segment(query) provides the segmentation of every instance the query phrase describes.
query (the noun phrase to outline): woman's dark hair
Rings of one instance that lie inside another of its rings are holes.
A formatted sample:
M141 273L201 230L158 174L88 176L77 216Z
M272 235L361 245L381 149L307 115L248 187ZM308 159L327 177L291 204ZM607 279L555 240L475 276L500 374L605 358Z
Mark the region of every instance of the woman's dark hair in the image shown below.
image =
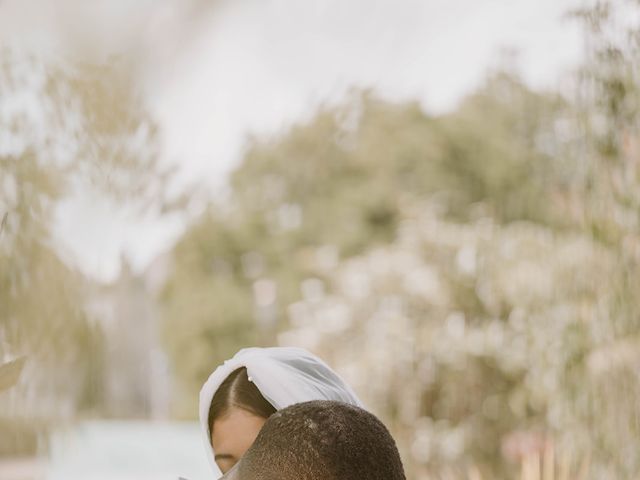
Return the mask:
M247 411L253 414L266 419L270 417L276 410L262 395L253 382L249 381L247 371L245 366L235 370L225 379L217 390L212 399L209 409L208 418L209 436L211 436L214 422L225 415L231 407L236 407Z

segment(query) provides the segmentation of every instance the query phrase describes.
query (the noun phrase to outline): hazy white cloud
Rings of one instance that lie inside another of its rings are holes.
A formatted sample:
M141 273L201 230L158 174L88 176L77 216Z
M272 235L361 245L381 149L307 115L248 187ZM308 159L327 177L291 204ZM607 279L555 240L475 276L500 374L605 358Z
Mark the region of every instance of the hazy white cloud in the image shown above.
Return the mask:
M221 2L208 27L196 38L168 75L158 76L153 80L151 105L165 129L166 154L186 164L184 172L201 178L205 176L216 182L223 178L238 156L246 132L270 133L279 131L291 122L310 114L320 103L339 99L351 86L373 87L383 96L398 100L418 98L431 111L441 111L451 108L461 96L478 84L502 47L513 46L520 51L520 65L524 77L536 86L552 86L561 73L579 61L581 45L578 27L562 20L563 13L576 2L552 0L438 0L430 2L415 0L374 1L368 0L305 2L294 0L238 0Z

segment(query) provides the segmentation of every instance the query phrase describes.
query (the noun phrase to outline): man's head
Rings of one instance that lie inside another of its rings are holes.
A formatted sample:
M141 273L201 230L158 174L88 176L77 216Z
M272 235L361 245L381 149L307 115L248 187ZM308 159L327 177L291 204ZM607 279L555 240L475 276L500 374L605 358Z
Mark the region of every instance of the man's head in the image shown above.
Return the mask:
M234 469L224 476L224 480L405 480L403 468L395 442L386 428L375 416L357 407L334 401L311 401L290 406L272 415L264 425L254 443Z

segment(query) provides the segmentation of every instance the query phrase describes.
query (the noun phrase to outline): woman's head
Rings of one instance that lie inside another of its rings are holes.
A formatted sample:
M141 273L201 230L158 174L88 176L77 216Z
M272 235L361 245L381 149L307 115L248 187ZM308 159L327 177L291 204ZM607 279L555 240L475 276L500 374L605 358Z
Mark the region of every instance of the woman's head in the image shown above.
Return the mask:
M265 421L276 410L262 395L254 383L250 381L245 367L241 367L232 372L222 383L214 395L209 408L208 422L210 442L215 452L215 461L223 473L229 470L252 444Z
M227 471L252 443L265 420L273 413L294 404L314 400L335 400L358 406L363 406L356 395L332 369L316 356L303 349L286 347L250 348L241 350L233 357L217 367L204 384L200 393L199 417L208 458L216 478L220 477L220 470Z

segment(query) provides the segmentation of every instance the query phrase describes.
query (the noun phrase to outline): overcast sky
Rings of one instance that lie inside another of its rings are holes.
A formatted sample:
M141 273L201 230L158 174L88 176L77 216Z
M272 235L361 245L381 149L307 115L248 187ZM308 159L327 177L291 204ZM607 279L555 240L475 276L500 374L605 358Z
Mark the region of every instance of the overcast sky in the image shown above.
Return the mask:
M272 134L280 132L293 122L308 117L320 103L338 101L350 87L373 87L381 96L394 100L418 99L427 110L435 113L449 110L466 93L479 84L488 68L496 64L499 50L511 46L519 51L518 67L526 80L536 88L554 87L581 61L582 41L578 25L564 19L564 14L580 1L553 0L218 0L210 10L197 7L208 2L167 0L0 0L0 40L29 33L45 48L65 43L66 33L83 29L100 38L108 49L126 48L134 43L142 56L144 89L149 108L162 129L163 159L179 166L179 185L197 181L210 186L212 195L221 188L230 169L237 163L247 133ZM168 250L185 226L184 217L139 219L123 209L117 210L94 192L83 191L66 201L57 216L55 234L61 253L85 273L105 281L116 277L123 252L137 270L143 268L162 251Z

